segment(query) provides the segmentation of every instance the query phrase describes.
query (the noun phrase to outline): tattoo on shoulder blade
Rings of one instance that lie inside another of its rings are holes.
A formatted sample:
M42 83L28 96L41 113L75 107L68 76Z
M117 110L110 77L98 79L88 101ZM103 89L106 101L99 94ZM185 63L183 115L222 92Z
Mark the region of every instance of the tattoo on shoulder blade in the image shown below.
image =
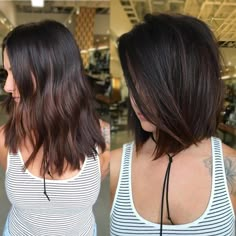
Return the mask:
M225 171L229 193L236 196L236 159L234 156L233 158L229 157L224 157L224 161ZM205 159L204 162L205 166L209 169L210 174L212 174L212 157Z
M224 161L226 176L229 190L230 194L235 195L236 195L236 160L234 157L235 160L232 159L234 158L225 157L224 156Z
M212 175L212 157L205 159L204 162L205 166L209 169L210 175Z

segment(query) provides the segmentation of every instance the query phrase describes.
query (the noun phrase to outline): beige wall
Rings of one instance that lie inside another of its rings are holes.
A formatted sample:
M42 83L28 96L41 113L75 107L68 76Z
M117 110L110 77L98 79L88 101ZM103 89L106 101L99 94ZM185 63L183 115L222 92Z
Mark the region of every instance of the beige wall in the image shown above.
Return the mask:
M111 36L110 51L111 55L110 60L110 71L112 76L122 78L121 91L122 99L124 99L127 95L127 88L124 81L123 74L118 57L116 45L116 42L117 38L125 32L129 31L132 27L132 26L129 20L120 3L120 0L111 0L110 7L110 32Z
M225 60L226 65L228 65L235 66L236 69L236 49L236 48L220 48L220 50Z
M0 9L8 20L14 25L16 24L16 13L14 5L11 1L7 0L9 1L0 1Z
M106 14L105 15L103 14L96 14L95 16L94 33L96 35L104 35L109 33L109 27L110 15Z

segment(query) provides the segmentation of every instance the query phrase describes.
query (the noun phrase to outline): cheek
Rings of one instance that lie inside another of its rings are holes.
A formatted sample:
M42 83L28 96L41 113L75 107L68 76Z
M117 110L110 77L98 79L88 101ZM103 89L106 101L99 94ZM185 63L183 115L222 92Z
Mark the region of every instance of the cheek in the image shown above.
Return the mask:
M144 131L151 132L152 133L156 131L156 126L151 123L152 122L146 121L140 121L141 126Z
M15 82L14 80L14 86L13 84L14 88L14 93L15 95L19 95L19 92L18 87Z
M16 85L16 90L15 88L16 94L20 95L19 91L17 87Z
M15 102L19 103L20 99L20 93L16 84L14 86L14 90L12 94L16 99L15 98Z

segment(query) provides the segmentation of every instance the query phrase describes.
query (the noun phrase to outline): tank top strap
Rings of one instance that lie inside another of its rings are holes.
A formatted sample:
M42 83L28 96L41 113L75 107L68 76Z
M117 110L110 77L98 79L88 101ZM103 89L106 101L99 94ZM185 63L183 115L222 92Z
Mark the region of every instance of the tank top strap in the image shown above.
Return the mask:
M111 211L111 215L112 214L115 207L115 205L119 199L119 198L123 196L123 193L124 189L128 190L129 192L131 191L130 187L131 175L131 163L132 159L134 142L130 142L123 145L122 156L121 161L120 172L116 190ZM127 201L131 204L130 195L131 194L126 194Z
M224 192L226 193L228 205L229 205L232 213L235 218L235 215L232 204L230 199L230 195L227 183L227 179L225 167L224 154L223 156L222 142L219 138L215 137L211 137L212 151L212 185L213 183L212 192L213 190L212 197L212 204L216 203L219 196L220 195Z

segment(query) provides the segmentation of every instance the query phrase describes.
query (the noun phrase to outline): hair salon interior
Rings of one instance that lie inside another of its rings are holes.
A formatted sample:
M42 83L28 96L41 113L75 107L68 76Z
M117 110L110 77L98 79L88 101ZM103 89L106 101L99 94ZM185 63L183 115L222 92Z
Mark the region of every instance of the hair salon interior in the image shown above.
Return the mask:
M206 22L215 34L220 46L220 48L225 60L225 66L222 72L222 79L225 84L225 99L221 122L218 129L218 134L224 142L235 148L236 148L236 23L236 0L118 0L104 0L42 1L36 0L36 4L42 4L34 6L32 1L0 1L0 41L13 28L17 25L32 21L37 21L43 19L53 19L63 23L71 30L80 47L86 74L94 94L96 108L101 118L111 124L111 150L122 146L123 143L132 140L132 136L127 129L127 107L128 93L119 61L117 53L117 40L121 34L131 29L136 23L140 22L145 14L151 12L172 12L188 14L197 17ZM95 206L95 213L98 226L98 236L109 236L109 176L103 181L101 192L98 200ZM4 173L0 169L0 231L1 233L10 205L5 195L4 186ZM2 125L7 118L3 111L0 114L0 122ZM4 92L0 89L0 99L2 100L5 96Z

